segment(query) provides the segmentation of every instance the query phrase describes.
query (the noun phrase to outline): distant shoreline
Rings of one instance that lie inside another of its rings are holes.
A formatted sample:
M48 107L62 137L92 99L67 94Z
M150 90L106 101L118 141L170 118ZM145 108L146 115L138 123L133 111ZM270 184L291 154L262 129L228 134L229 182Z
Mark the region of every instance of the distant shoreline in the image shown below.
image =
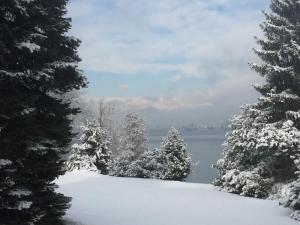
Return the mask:
M223 135L225 136L228 131L228 128L214 128L196 129L184 129L180 128L178 129L183 136L192 135ZM165 136L167 132L168 129L163 128L161 129L149 129L147 133L150 136Z

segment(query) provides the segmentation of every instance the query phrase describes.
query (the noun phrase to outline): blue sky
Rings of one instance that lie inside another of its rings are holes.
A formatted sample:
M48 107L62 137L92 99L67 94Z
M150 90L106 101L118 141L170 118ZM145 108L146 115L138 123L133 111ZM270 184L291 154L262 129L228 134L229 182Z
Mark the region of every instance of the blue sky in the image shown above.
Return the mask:
M247 64L251 61L258 61L251 48L256 47L253 35L261 36L259 26L263 19L262 10L268 10L269 0L263 0L151 0L71 0L68 8L70 16L73 20L73 27L70 33L83 41L79 51L82 61L80 65L90 82L89 87L86 91L88 96L121 102L144 112L155 112L154 118L159 118L160 113L172 115L168 124L175 120L184 123L194 122L203 123L218 123L228 119L236 112L241 104L256 100L257 94L251 87L251 83L260 81L258 76L250 70ZM221 111L219 115L212 111ZM187 114L190 120L186 120Z

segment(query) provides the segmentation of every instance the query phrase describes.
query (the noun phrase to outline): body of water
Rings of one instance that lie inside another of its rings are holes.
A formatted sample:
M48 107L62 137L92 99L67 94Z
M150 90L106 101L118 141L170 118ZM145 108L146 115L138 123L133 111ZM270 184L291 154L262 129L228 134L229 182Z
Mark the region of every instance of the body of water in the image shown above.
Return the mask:
M198 135L182 135L186 144L189 152L192 156L192 160L193 164L191 173L187 179L187 182L204 183L211 183L214 179L216 177L217 173L216 169L212 168L212 164L215 164L217 160L221 158L222 148L222 144L224 141L224 134L200 134ZM157 135L151 135L147 138L149 138L149 142L152 147L157 148L160 146L162 137Z

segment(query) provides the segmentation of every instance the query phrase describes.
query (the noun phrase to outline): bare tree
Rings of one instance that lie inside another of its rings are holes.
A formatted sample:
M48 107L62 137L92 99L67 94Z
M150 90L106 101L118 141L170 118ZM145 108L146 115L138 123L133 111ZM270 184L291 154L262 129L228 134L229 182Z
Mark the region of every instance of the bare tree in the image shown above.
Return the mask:
M107 128L112 126L112 118L115 110L115 106L111 103L107 103L106 104L105 99L102 99L98 101L97 106L97 117L100 127Z

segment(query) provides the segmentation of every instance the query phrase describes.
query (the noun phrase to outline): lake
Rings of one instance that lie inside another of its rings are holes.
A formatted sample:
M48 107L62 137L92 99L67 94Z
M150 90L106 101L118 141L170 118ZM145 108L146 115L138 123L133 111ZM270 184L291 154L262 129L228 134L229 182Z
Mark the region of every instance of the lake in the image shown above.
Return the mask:
M224 134L200 134L196 135L182 135L187 145L188 150L192 157L192 172L186 180L187 182L200 183L212 183L217 174L217 170L212 168L212 164L216 163L217 160L221 158L222 148L222 144L224 141ZM159 148L161 141L162 137L159 135L149 135L148 138L150 145L155 148Z

